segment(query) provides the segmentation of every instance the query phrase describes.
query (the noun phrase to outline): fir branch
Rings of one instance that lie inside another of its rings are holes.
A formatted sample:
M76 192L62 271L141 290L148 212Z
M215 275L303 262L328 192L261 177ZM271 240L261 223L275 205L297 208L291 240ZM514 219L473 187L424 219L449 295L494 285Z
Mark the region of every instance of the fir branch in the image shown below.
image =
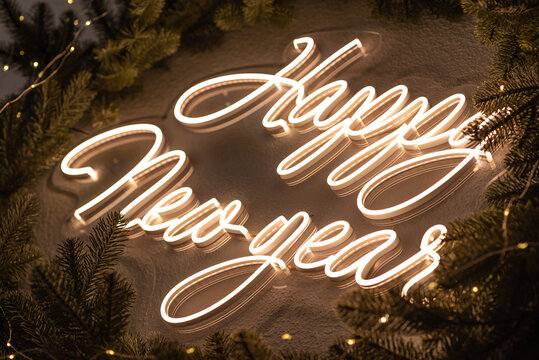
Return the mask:
M244 25L244 20L241 6L235 2L225 2L216 10L214 16L213 20L218 28L224 31L229 31L238 29Z
M92 308L94 326L100 343L109 348L113 347L118 344L127 330L129 322L129 311L135 297L133 287L113 271L104 275L97 288L97 295L93 300Z
M539 216L538 209L534 201L516 204L508 214L507 233L505 237L501 224L505 216L503 210L489 210L462 220L457 220L448 224L448 235L445 240L446 244L441 251L442 260L436 274L439 282L447 284L476 282L478 278L490 278L507 266L511 268L512 264L518 263L523 264L530 261L530 267L534 262L533 257L535 253L534 246L529 246L530 240L539 238L535 224L535 219ZM512 250L511 257L505 260L505 265L501 264L492 254L497 254ZM515 247L522 251L513 251Z
M59 336L58 329L36 301L30 296L17 292L10 292L1 298L2 304L6 311L6 316L13 325L15 332L18 336L12 340L12 344L26 353L46 354L50 351L57 351L63 348L61 344L58 340Z
M163 0L154 0L150 1L146 0L131 0L129 4L129 15L132 20L135 24L140 25L144 29L154 24L158 19L163 9L165 1Z
M358 337L351 339L339 339L329 347L329 355L330 359L355 360L363 359L378 360L404 360L404 358L395 354L380 346L365 339Z
M31 277L31 291L34 298L39 300L40 306L47 315L55 320L54 321L58 327L71 336L84 336L95 337L99 335L94 330L94 324L90 315L86 311L84 304L80 302L74 292L73 285L61 270L53 264L37 266L34 270Z
M254 331L246 330L241 330L230 335L230 349L233 359L240 360L271 360L275 359L270 347L266 344L259 334Z
M519 72L514 74L509 80L501 82L499 79L488 80L481 85L473 95L473 100L476 107L484 113L492 113L504 107L509 106L513 107L513 104L519 104L527 101L539 92L539 80L533 70L528 67L524 67ZM499 88L503 85L503 89Z
M20 280L25 277L28 266L38 259L41 255L37 248L29 243L32 237L32 228L35 224L39 213L39 207L37 198L34 195L26 193L15 193L3 204L0 213L0 289L5 290L14 288Z
M204 346L204 352L206 360L227 360L231 358L230 339L228 334L223 331L217 331L207 336Z
M243 0L244 5L243 5L242 9L244 20L247 24L253 24L261 22L268 22L271 18L273 14L274 10L274 0Z
M96 293L99 285L99 281L118 261L124 249L124 244L127 239L127 233L125 229L126 222L118 212L109 214L97 223L89 237L90 244L87 247L88 259L86 273L86 281L84 282L83 291L88 298L92 298Z
M323 358L322 357L315 353L304 351L294 351L288 350L290 351L282 351L280 354L280 359L285 360L320 360Z
M74 291L82 301L83 287L87 280L88 276L87 272L89 264L88 254L86 253L84 245L82 241L76 238L69 238L59 245L57 255L55 261L66 275L69 277L74 287Z
M0 110L0 115L11 105L21 100L34 89L38 88L48 83L51 79L57 75L68 58L73 52L74 47L77 41L85 27L80 27L73 35L70 42L55 56L51 60L47 62L44 68L40 72L36 78L32 81L30 85L21 92L14 98L5 103ZM89 20L96 21L107 15L104 13ZM2 0L7 1L9 0Z
M33 103L33 107L29 109L19 105L0 115L0 191L5 194L10 193L26 185L51 168L63 155L69 145L69 128L78 122L96 94L87 88L90 75L86 73L81 73L74 77L63 93L56 82L49 82L32 97L25 99L25 103Z

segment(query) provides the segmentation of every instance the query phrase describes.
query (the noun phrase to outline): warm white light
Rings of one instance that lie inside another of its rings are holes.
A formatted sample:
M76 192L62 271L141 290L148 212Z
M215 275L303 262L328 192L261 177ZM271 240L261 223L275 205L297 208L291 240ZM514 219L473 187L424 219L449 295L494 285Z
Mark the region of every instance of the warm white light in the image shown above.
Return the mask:
M98 179L98 173L91 167L73 168L72 165L80 158L84 155L90 154L102 151L104 145L121 138L134 135L145 134L151 134L155 136L155 141L150 149L135 167L109 188L79 208L74 213L74 217L84 223L89 223L101 215L111 207L108 200L104 205L106 199L118 194L121 189L125 190L128 183L137 177L143 176L149 165L156 165L155 161L152 160L161 148L163 144L163 136L161 131L157 126L149 124L137 124L125 126L104 132L82 143L76 147L65 156L61 163L61 171L67 175L82 178L90 178L95 181ZM187 159L184 152L178 152L170 154L178 157L178 164L186 165ZM128 207L131 208L141 202L142 198L138 198ZM95 214L86 216L86 213L95 213Z
M350 240L353 234L353 230L348 222L344 221L336 221L321 229L306 241L296 252L294 258L294 264L298 269L308 271L318 269L323 269L331 258L327 257L321 260L310 262L305 262L304 260L307 256L317 250L328 250L343 244Z
M208 129L212 131L229 125L232 123L241 119L240 115L245 116L246 108L251 102L260 101L260 97L264 95L275 87L279 88L283 85L293 86L295 81L285 78L304 66L306 60L314 55L314 41L310 38L301 38L294 41L295 48L299 50L300 43L304 46L297 58L279 72L274 75L262 74L246 74L226 75L205 81L194 86L182 94L175 106L174 113L176 118L185 125L200 130ZM262 85L245 97L221 110L208 115L196 117L190 117L183 114L189 103L198 97L204 96L205 92L212 91L221 87L225 88L234 85L249 85L254 83L261 83Z
M174 112L177 119L185 125L199 131L214 131L229 125L239 120L265 102L261 100L261 96L265 96L267 101L271 99L267 93L271 90L279 90L284 86L289 88L272 107L264 117L262 123L264 127L273 134L278 136L289 132L289 122L280 118L281 111L295 100L295 111L290 112L289 119L292 125L301 126L305 125L311 118L319 120L329 109L346 91L346 82L342 81L321 88L306 98L305 93L305 87L319 79L324 78L336 70L348 65L357 58L363 55L363 49L359 40L355 39L340 49L298 80L294 80L294 76L306 67L307 61L312 59L315 52L315 47L313 39L309 37L294 39L294 46L299 51L301 44L304 48L296 59L274 75L248 73L222 76L201 82L188 90L181 96L176 104ZM221 110L204 116L192 117L184 115L185 109L197 98L207 96L205 93L221 88L233 86L246 86L255 83L261 83L258 88L243 98ZM314 109L305 114L303 107L320 98L326 98Z
M359 190L357 205L364 217L375 220L393 219L412 213L422 206L431 206L438 196L445 196L449 187L459 185L457 179L469 169L479 169L479 158L492 162L492 155L472 146L463 131L470 123L482 117L479 113L462 122L465 99L462 94L451 95L430 109L427 98L420 97L407 104L409 97L407 86L399 85L376 97L375 88L368 86L348 98L348 83L342 79L327 83L331 76L365 55L361 42L354 39L320 63L313 38L306 37L293 40L299 56L274 75L247 73L220 76L197 84L181 95L173 110L176 118L188 128L201 132L215 131L236 122L280 95L262 119L262 125L275 136L287 134L293 130L303 132L318 129L320 133L281 161L277 167L277 174L290 185L303 181L325 166L351 144L362 147L333 170L327 178L328 185L341 196ZM192 172L187 156L183 151L175 150L160 154L164 146L163 132L152 124L134 124L107 131L83 142L66 155L59 167L66 175L96 181L99 177L98 170L83 165L84 160L108 149L115 143L146 133L154 137L152 146L139 162L118 181L75 211L73 216L83 224L92 222L161 173L165 173L120 211L131 219L126 227L163 240L177 250L193 246L209 251L219 247L233 236L248 241L251 255L226 261L193 274L173 287L164 298L161 307L161 316L170 324L189 325L226 310L233 311L247 300L233 304L240 296L250 298L276 274L294 269L309 272L317 271L333 279L353 279L362 288L375 288L406 280L400 295L405 296L410 288L430 274L439 264L439 251L447 230L443 225L432 226L423 235L419 249L415 254L381 274L373 271L381 264L395 258L399 254L397 233L389 229L378 230L354 239L354 231L347 221L335 221L317 231L308 213L301 211L289 218L279 216L254 236L245 226L249 214L239 199L225 205L214 198L200 204L191 188L182 185ZM383 209L369 208L369 199L404 174L441 167L443 162L461 159L445 176L415 196ZM246 270L252 274L218 301L194 313L177 317L176 310L198 290ZM259 86L242 98L211 114L191 118L185 114L216 92L254 85ZM382 325L390 319L386 313L378 320ZM282 340L291 340L291 334L282 334ZM409 160L396 162L405 153ZM524 250L528 243L521 243L516 246ZM347 339L349 345L355 344L355 339Z
M466 101L464 95L460 94L455 94L445 99L432 108L420 115L415 117L410 123L408 129L402 136L401 143L404 149L415 151L420 150L424 150L447 143L453 129L452 127L456 124L460 116L464 112ZM445 114L450 108L453 108L445 118L436 122L433 127L431 123L439 118L441 114ZM424 127L428 129L424 134L419 135L419 131Z
M414 158L400 163L381 172L369 181L359 192L357 203L358 207L362 214L368 218L378 220L392 218L402 215L424 204L436 196L448 186L448 182L457 176L467 168L470 164L474 165L478 155L478 150L474 149L455 149L451 150L444 150L431 153ZM365 204L367 198L376 188L389 181L396 176L412 169L428 164L432 164L443 160L454 159L462 158L459 164L438 181L418 194L407 200L387 208L374 210L368 208Z
M281 260L268 256L248 256L227 261L201 271L187 278L172 288L163 299L161 306L161 315L164 320L171 324L178 325L186 325L198 321L199 319L220 311L228 304L239 294L246 290L259 276L274 272L275 267L284 271L286 267L285 263ZM180 317L175 317L168 314L174 301L191 288L195 287L213 276L249 266L258 266L256 270L243 282L232 291L220 300L204 309L193 314Z

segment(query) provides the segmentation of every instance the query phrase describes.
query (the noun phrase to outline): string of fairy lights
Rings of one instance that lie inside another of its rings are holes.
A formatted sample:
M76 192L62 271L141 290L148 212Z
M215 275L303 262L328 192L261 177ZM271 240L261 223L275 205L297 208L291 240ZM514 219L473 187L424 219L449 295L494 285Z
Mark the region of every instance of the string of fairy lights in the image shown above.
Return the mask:
M71 19L67 16L64 20L67 22L73 20L73 25L78 26L79 24L79 20L75 18L76 19ZM8 63L4 64L3 67L3 71L5 72L9 71L11 67L10 68L9 60ZM38 68L39 64L37 61L31 61L30 63L33 68ZM22 23L25 19L24 15L20 15L18 20ZM92 22L89 18L85 23L85 26L90 26ZM72 0L67 0L67 4L72 5L76 1ZM23 56L25 55L25 51L23 50L19 50L19 55ZM73 51L76 49L74 47L70 47L71 51Z
M68 56L76 50L76 44L83 30L109 14L106 12L98 16L86 19L81 27L81 20L77 18L72 19L68 17L63 20L67 22L72 21L74 26L78 27L76 32L73 34L73 38L63 51L58 54L47 64L42 69L37 75L36 79L15 98L5 103L0 110L0 114L7 109L7 107L23 98L30 91L46 83L57 73L64 63ZM521 194L514 196L508 203L503 212L502 228L505 241L505 246L501 249L484 255L463 267L466 269L472 266L490 256L500 255L502 263L506 252L516 250L523 250L531 246L539 246L539 243L521 242L514 246L508 246L508 220L511 208L516 201L522 199L530 188L539 164L538 160L533 166L524 188ZM10 353L4 358L14 360L17 356L24 359L33 359L27 354L33 352L37 349L28 349L24 351L18 351L13 344L13 332L11 323L1 305L0 310L4 318L7 322L9 334L7 339L4 343L7 348L10 349ZM112 349L105 349L101 352L96 354L96 356L104 354L123 359L132 359L136 357L126 354L119 353ZM378 324L387 324L390 320L390 314L385 313L378 320ZM290 333L286 332L281 335L282 341L290 341L294 338ZM4 72L12 70L10 60L2 66ZM31 60L30 64L35 70L39 69L40 65L37 60ZM356 339L349 338L344 340L347 345L352 346L356 344ZM195 347L189 347L185 349L186 354L193 354L197 351ZM43 79L44 74L56 64L59 64L54 70ZM432 290L438 286L437 282L431 282L427 287ZM473 286L471 290L474 293L480 292L478 286ZM73 5L76 0L66 0L68 5ZM18 51L20 56L24 56L26 52L22 49ZM18 20L21 22L25 21L24 15L20 15ZM504 84L499 86L500 92L504 92ZM156 358L153 356L147 356L144 358L151 359ZM85 9L82 13L86 14L89 9ZM21 117L19 112L16 117ZM413 303L413 298L409 300Z
M18 96L4 104L0 110L0 114L4 112L10 105L20 100L28 93L32 90L47 83L61 68L64 63L71 53L72 53L76 50L75 46L84 29L92 25L92 23L108 15L108 11L92 18L88 18L85 22L83 27L79 27L73 35L72 39L64 49L58 54L39 72L37 76L28 87L23 90ZM56 64L58 62L58 66L49 74L43 78L44 74ZM31 66L37 69L39 65L38 61L32 60L31 62ZM79 26L79 20L75 18L72 23L76 26ZM5 64L3 68L5 72L9 70L9 64ZM24 21L24 17L22 14L19 18L20 22ZM18 52L21 56L25 53L23 49ZM89 9L87 8L82 11L86 15ZM20 116L20 111L17 115L18 119ZM71 3L68 1L69 4L72 4L74 0L71 0ZM66 21L70 21L70 18L66 18Z

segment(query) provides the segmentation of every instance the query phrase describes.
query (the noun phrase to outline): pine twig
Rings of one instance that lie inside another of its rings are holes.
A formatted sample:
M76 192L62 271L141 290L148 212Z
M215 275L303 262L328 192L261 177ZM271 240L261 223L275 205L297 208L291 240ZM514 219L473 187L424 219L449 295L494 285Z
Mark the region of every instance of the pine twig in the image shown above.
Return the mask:
M58 67L53 71L45 78L39 81L39 77L36 79L26 88L14 99L10 101L6 102L0 110L0 114L4 112L10 105L17 102L21 99L28 93L32 90L44 84L50 80L61 68L64 63L71 53L71 49L75 44L77 40L80 36L85 27L80 27L75 33L71 42L67 45L65 49L53 58L45 67L40 73L44 73L55 64L55 63L59 61ZM89 20L92 22L94 22L102 18L108 14L108 12L104 13Z
M536 171L539 164L539 160L537 160L534 165L528 177L527 183L521 194L517 197L513 197L509 202L507 206L504 210L504 215L502 223L502 227L504 240L504 247L503 249L507 248L509 242L507 225L510 209L514 201L523 199L523 198L529 189L532 181L534 177ZM503 262L505 255L505 251L502 251L500 260Z

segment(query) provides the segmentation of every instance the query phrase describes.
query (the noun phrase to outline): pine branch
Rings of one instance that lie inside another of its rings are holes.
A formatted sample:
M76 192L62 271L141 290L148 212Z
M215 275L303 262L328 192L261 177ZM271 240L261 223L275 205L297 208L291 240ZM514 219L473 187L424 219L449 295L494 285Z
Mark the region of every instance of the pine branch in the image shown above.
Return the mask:
M0 115L0 194L6 195L31 182L48 170L61 159L67 150L70 138L69 128L78 122L96 94L88 89L89 73L80 73L70 82L65 91L61 92L59 85L52 81L41 87L35 95L25 98L24 104L16 103Z
M271 360L275 359L270 347L266 344L259 334L253 331L247 330L241 330L230 335L230 351L234 360Z
M534 198L539 197L539 180L535 174L538 171L535 169L532 174L531 169L527 176L531 176L528 182L525 177L516 175L512 173L507 174L502 177L497 179L494 183L490 185L485 194L486 198L490 204L500 209L507 207L510 202L518 199L523 192L526 191L526 198Z
M58 248L58 252L55 261L61 269L70 279L74 287L75 294L82 300L83 291L83 287L88 277L87 271L89 264L88 254L86 253L84 245L82 241L76 238L67 238Z
M271 19L274 11L274 0L243 0L243 5L242 9L244 20L247 24L251 24L267 22Z
M510 79L502 82L496 79L487 81L482 84L473 95L473 100L476 107L484 113L489 114L498 110L511 104L520 104L527 101L539 92L539 80L533 70L528 67L524 67L519 72L514 74ZM502 89L499 88L503 85Z
M318 354L310 352L302 351L292 351L288 350L290 351L284 351L280 353L280 358L283 360L321 360L322 358Z
M97 287L97 295L93 301L92 307L93 309L93 318L95 330L98 335L98 341L110 348L117 345L127 330L129 322L130 309L135 297L135 293L131 285L125 280L121 278L114 271L105 275Z
M494 257L486 258L482 261L475 260L481 258L484 254L503 249L506 242L501 225L504 218L504 211L501 209L484 211L466 219L453 221L448 226L448 235L445 240L447 244L442 250L442 258L437 275L438 281L450 284L455 283L477 282L479 278L487 278L494 273L495 268L499 270L499 258ZM535 225L535 220L539 214L539 209L534 201L521 204L516 204L508 214L508 246L517 247L522 243L531 243L533 239L539 239L539 233ZM531 261L530 266L534 263L533 256L537 251L531 247L512 252L507 262L521 263Z
M150 67L158 61L174 53L179 45L180 37L178 33L165 28L154 25L162 12L164 1L137 0L131 2L128 11L129 24L121 28L118 35L108 40L105 46L96 50L95 57L100 63L97 73L100 89L110 92L118 92L133 85L142 70Z
M511 145L518 144L527 133L520 129L526 128L533 133L537 133L538 130L534 115L537 111L539 94L532 97L528 100L520 104L508 104L508 106L492 114L487 118L483 118L469 125L465 132L475 144L481 144L483 149L492 152L509 141Z
M30 296L17 292L10 292L1 298L2 305L14 329L16 335L12 340L13 346L22 349L39 349L31 351L41 358L51 358L44 355L51 351L56 352L63 348L59 340L58 328L42 309L40 305Z
M207 360L227 360L231 358L230 340L229 335L222 331L217 331L207 336L204 346L204 355Z
M0 213L0 289L5 290L14 288L20 280L26 276L26 271L29 265L36 261L41 255L37 248L29 243L32 237L32 228L35 224L39 213L39 206L37 198L34 195L26 193L15 193L2 205Z
M226 2L220 6L215 12L213 20L218 28L224 31L230 31L238 29L244 25L244 20L241 5L235 2Z
M378 360L402 360L406 359L393 353L373 343L361 338L354 338L352 339L339 339L329 347L329 358L339 360L359 360L363 359Z
M81 0L84 2L85 6L94 18L106 13L107 15L99 18L98 20L94 21L98 35L102 41L114 38L118 32L120 28L119 22L125 17L126 9L125 4L118 2L115 3L117 11L120 15L117 16L118 20L117 22L113 16L113 12L105 4L105 0Z
M90 244L87 247L88 260L86 272L86 281L84 282L83 291L88 298L92 298L98 290L99 284L99 280L117 263L125 245L124 244L127 239L127 233L125 229L126 222L119 213L111 213L100 220L94 228L89 237Z
M41 265L36 267L31 276L31 288L32 296L39 301L40 305L45 313L54 320L55 324L64 331L63 332L72 336L84 336L95 337L99 335L94 332L93 322L90 314L86 313L84 304L80 302L78 298L74 292L73 285L61 270L57 267L52 265Z
M129 15L132 20L135 24L140 25L144 29L154 24L158 19L163 9L165 1L163 0L154 0L150 1L146 0L131 0L129 4Z
M146 345L147 349L146 358L158 360L178 359L179 360L205 360L202 352L199 347L183 345L175 341L166 341L164 338L160 337L155 337L149 340Z

